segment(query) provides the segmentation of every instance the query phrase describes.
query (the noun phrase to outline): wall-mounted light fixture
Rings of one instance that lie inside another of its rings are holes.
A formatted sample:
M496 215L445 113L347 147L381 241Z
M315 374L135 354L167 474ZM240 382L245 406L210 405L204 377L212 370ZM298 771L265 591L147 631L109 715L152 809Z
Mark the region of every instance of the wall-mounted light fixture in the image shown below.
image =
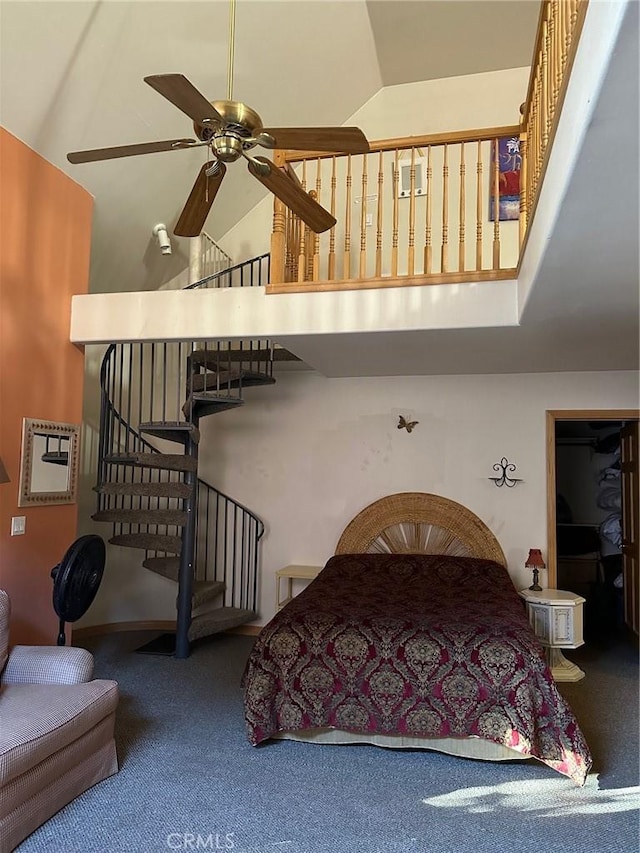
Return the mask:
M492 480L498 488L505 485L510 488L514 487L518 483L523 481L519 478L515 478L510 475L516 470L515 464L509 463L506 457L502 457L499 463L496 463L492 466L494 471L499 472L499 476L489 477L488 479Z
M159 223L153 227L152 232L158 241L162 254L169 255L172 253L171 244L166 225L162 223Z

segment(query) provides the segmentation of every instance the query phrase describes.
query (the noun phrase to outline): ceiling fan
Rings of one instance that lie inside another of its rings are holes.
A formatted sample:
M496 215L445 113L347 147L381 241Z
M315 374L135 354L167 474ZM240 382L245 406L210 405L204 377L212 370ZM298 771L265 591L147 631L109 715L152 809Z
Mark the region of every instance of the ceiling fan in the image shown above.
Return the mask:
M200 234L226 172L226 165L242 157L247 160L248 171L306 223L316 234L326 231L336 223L336 219L306 192L292 168L280 168L266 157L249 155L248 151L255 147L346 153L367 153L370 144L358 127L264 127L259 114L244 103L233 100L233 52L235 21L235 0L230 0L230 26L228 80L228 99L210 102L184 75L175 73L147 76L143 80L193 120L194 133L199 139L183 138L67 153L67 159L74 164L152 153L206 146L211 159L202 166L174 229L177 236L194 237Z

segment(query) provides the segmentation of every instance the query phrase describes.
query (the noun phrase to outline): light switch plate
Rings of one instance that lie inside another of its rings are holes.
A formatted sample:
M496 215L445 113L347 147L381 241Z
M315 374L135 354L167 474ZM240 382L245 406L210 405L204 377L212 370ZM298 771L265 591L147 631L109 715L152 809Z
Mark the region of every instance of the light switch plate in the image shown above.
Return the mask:
M24 535L26 528L26 516L20 516L18 517L12 517L11 522L11 536L20 535Z

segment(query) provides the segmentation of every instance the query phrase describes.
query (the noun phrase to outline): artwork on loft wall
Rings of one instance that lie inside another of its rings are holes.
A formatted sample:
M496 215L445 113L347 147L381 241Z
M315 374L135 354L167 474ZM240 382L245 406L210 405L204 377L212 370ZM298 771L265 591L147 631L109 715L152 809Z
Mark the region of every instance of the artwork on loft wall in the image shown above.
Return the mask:
M518 220L520 209L520 176L521 164L520 141L518 137L504 137L497 140L498 146L499 190L498 220ZM495 220L494 176L495 152L496 139L491 147L490 211L489 216L491 222Z

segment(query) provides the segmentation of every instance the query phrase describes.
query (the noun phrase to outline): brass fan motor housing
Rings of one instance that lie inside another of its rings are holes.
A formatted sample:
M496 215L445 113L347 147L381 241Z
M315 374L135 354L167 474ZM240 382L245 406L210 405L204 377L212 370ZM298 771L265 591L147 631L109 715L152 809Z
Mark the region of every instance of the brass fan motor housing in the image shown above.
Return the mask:
M217 124L213 121L205 123L194 122L194 130L197 137L202 141L209 141L213 136L222 131L226 131L239 136L249 138L255 136L263 126L262 120L258 113L244 103L226 100L211 101L213 108L223 117L224 124Z

